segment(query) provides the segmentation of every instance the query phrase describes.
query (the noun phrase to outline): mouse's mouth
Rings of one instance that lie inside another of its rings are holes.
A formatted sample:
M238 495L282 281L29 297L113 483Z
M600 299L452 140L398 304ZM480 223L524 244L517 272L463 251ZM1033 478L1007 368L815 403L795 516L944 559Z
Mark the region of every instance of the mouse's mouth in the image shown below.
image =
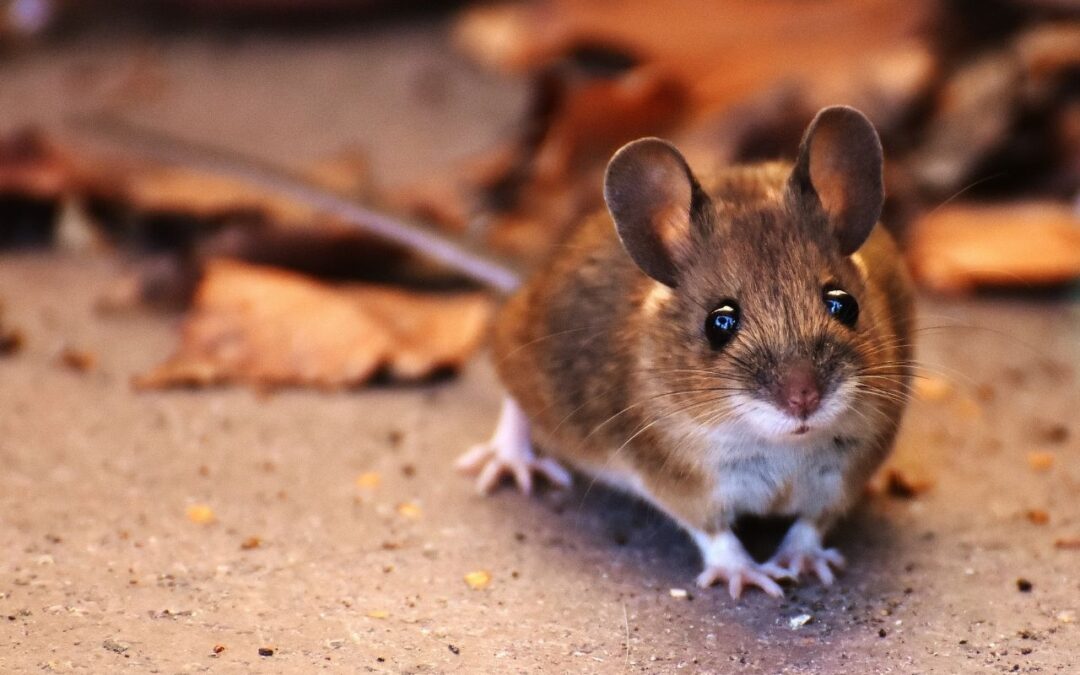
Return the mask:
M805 418L796 416L776 406L774 402L764 397L755 397L740 402L740 417L759 435L774 442L784 442L800 445L811 442L820 437L835 432L836 427L847 417L852 404L853 390L851 384L843 383L825 394L818 409Z

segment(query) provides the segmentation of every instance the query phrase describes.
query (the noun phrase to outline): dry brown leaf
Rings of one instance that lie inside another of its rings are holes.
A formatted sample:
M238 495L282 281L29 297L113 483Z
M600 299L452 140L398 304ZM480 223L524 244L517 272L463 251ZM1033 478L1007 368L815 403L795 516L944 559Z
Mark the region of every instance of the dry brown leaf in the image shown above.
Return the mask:
M915 70L925 70L926 59L899 58L915 49L917 35L933 7L926 1L899 3L888 0L826 0L810 3L793 0L761 0L748 12L745 3L731 0L710 3L707 13L693 0L612 2L605 0L546 0L533 2L474 6L465 10L454 31L457 45L477 60L503 72L536 72L584 45L605 47L663 67L690 86L695 111L706 113L755 96L783 81L800 83L826 101L852 100L851 92L870 80L895 87Z
M967 205L947 206L930 213L917 222L912 232L909 258L914 274L924 286L943 293L965 293L982 286L1007 286L1023 288L1065 284L1080 279L1080 220L1067 205L1047 202L1025 202L1006 205L984 206Z
M175 355L156 369L136 379L136 386L146 388L242 383L263 387L302 386L337 388L360 385L384 370L396 380L414 381L460 367L482 339L492 309L489 299L481 293L422 294L375 286L332 287L291 272L223 260L211 262L197 292L192 309L183 326L181 345Z
M432 220L448 231L459 232L478 225L486 247L499 254L513 256L527 265L538 262L578 219L602 205L602 174L604 163L619 146L640 136L668 134L683 117L686 103L685 86L656 66L642 66L608 78L564 78L550 74L539 79L532 108L517 139L482 157L468 161L456 171L395 192L390 199L397 209L423 220Z
M341 232L341 227L311 208L279 193L240 179L209 172L195 167L159 164L155 162L82 150L78 170L82 193L100 210L121 211L137 219L162 214L178 216L211 223L235 219L264 222L287 228L325 227ZM365 160L355 152L343 152L311 166L301 175L312 183L349 196L365 194L370 182L369 170Z
M929 491L934 485L933 481L928 478L914 475L893 467L885 472L885 489L890 496L906 499L912 499L925 492Z
M0 193L17 194L26 198L45 199L57 199L72 188L72 168L66 153L62 152L56 144L46 138L40 131L30 128L23 128L0 137Z

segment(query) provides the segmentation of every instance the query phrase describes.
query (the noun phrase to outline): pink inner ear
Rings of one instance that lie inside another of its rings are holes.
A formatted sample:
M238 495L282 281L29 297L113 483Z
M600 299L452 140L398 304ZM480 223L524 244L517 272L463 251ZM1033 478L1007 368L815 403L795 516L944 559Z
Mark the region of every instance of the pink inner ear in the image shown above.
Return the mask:
M816 130L810 147L809 166L811 180L823 207L830 216L843 219L849 208L848 197L851 187L848 182L855 169L844 152L843 143L838 136L844 132L828 125L820 125Z
M679 255L686 249L689 232L689 223L690 215L688 206L672 202L657 209L652 215L656 233L665 249ZM686 203L690 202L688 197Z

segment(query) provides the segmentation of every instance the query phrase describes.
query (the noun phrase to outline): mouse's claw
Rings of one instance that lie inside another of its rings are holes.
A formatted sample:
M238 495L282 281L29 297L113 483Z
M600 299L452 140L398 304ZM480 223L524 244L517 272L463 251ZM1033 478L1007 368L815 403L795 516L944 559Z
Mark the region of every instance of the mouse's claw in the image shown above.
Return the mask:
M528 420L514 401L508 397L504 402L500 418L493 436L489 441L475 446L458 458L455 464L458 469L466 473L477 475L476 487L481 494L489 494L505 476L511 476L521 491L527 495L532 491L534 473L540 475L554 485L565 488L570 486L572 479L571 474L554 459L537 456L531 446Z
M838 570L843 568L846 562L842 554L834 548L825 548L822 544L820 535L815 527L804 521L797 521L791 528L776 553L764 566L782 573L784 577L796 579L803 573L814 573L824 585L828 586L835 582L834 568Z
M752 564L732 566L708 566L697 578L697 584L703 588L710 587L720 581L726 581L728 591L732 599L739 599L745 586L756 586L772 597L779 598L783 597L784 593L781 587L763 570Z
M726 581L728 591L733 599L738 599L745 587L756 586L772 597L781 598L784 594L783 590L770 574L767 568L755 562L745 549L735 534L728 529L715 534L696 531L691 531L701 551L706 567L697 578L697 584L703 588L711 586L720 581Z

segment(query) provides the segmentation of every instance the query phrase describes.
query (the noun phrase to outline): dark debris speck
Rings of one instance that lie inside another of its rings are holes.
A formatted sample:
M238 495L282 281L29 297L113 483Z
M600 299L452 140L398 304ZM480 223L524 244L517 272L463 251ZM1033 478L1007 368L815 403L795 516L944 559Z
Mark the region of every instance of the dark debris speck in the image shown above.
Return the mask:
M452 644L448 644L448 647L449 651L456 655L460 654L460 648Z
M883 638L887 637L888 633L885 628L880 628L878 632L878 634L879 638Z
M265 657L269 657L274 655L274 649L266 647L259 647L258 652L259 656Z
M1025 578L1018 578L1016 582L1018 590L1025 593L1029 592L1033 590L1033 586L1032 582Z

